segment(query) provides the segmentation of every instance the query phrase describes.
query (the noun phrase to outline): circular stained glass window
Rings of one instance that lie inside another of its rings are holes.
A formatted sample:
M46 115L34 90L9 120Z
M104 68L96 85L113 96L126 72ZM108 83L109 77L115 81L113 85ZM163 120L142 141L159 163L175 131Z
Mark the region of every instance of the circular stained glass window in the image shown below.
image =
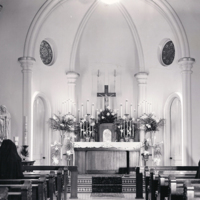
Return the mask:
M42 62L46 65L51 65L53 62L53 51L51 45L45 40L43 40L40 45L40 55Z
M161 60L163 65L168 65L172 64L173 60L174 62L175 52L175 48L173 43L170 39L170 41L167 41L164 45L162 49L161 56Z

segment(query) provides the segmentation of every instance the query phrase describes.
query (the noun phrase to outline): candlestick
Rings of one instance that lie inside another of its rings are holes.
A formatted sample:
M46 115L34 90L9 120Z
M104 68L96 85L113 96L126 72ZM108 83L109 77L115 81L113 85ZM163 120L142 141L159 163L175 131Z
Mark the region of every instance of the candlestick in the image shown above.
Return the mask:
M80 124L80 109L78 109L78 120L77 120Z

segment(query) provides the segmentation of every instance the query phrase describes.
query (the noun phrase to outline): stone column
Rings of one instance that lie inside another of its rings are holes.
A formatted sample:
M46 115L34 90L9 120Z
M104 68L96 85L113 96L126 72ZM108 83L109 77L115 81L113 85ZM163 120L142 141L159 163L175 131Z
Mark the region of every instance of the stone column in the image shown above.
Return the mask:
M23 130L23 139L22 144L30 146L29 147L29 151L31 156L31 151L30 153L31 147L31 120L32 112L31 114L32 100L32 72L33 66L35 63L35 59L31 57L20 57L18 60L21 65L22 69L23 79L22 86L23 91L22 96L23 94L22 104Z
M68 112L69 112L76 116L77 113L76 112L77 105L76 104L76 100L75 91L76 81L77 79L80 75L77 73L73 71L70 71L66 73L68 82L68 95L70 103L69 102ZM72 105L75 104L74 106Z
M192 163L192 159L191 161L192 155L192 136L191 117L192 117L191 110L191 78L193 63L195 62L195 58L185 57L183 58L181 58L178 62L180 66L181 70L182 80L182 86L183 114L183 165L191 165Z

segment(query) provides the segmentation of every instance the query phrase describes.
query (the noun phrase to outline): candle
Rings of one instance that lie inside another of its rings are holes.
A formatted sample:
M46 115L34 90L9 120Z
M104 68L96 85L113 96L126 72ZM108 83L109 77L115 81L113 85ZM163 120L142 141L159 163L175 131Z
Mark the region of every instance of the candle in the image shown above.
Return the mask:
M26 116L24 116L24 145L27 145L27 137L28 127L27 129L28 123L28 117Z
M120 113L122 119L122 104L120 104Z
M83 103L81 106L81 116L83 119Z
M125 103L125 114L127 114L127 110L128 100L126 100Z
M92 117L96 117L94 115L94 102L92 105L92 109L91 113Z
M86 105L86 114L89 114L89 100L87 100Z
M77 120L80 124L80 109L78 109L78 120Z
M132 119L132 103L130 106L130 116Z

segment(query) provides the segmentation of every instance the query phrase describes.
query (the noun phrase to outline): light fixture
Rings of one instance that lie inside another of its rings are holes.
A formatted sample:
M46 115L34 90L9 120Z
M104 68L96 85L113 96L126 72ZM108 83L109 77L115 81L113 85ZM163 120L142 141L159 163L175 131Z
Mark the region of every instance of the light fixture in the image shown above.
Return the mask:
M118 0L101 0L103 3L111 5L110 4L118 3L120 1Z

